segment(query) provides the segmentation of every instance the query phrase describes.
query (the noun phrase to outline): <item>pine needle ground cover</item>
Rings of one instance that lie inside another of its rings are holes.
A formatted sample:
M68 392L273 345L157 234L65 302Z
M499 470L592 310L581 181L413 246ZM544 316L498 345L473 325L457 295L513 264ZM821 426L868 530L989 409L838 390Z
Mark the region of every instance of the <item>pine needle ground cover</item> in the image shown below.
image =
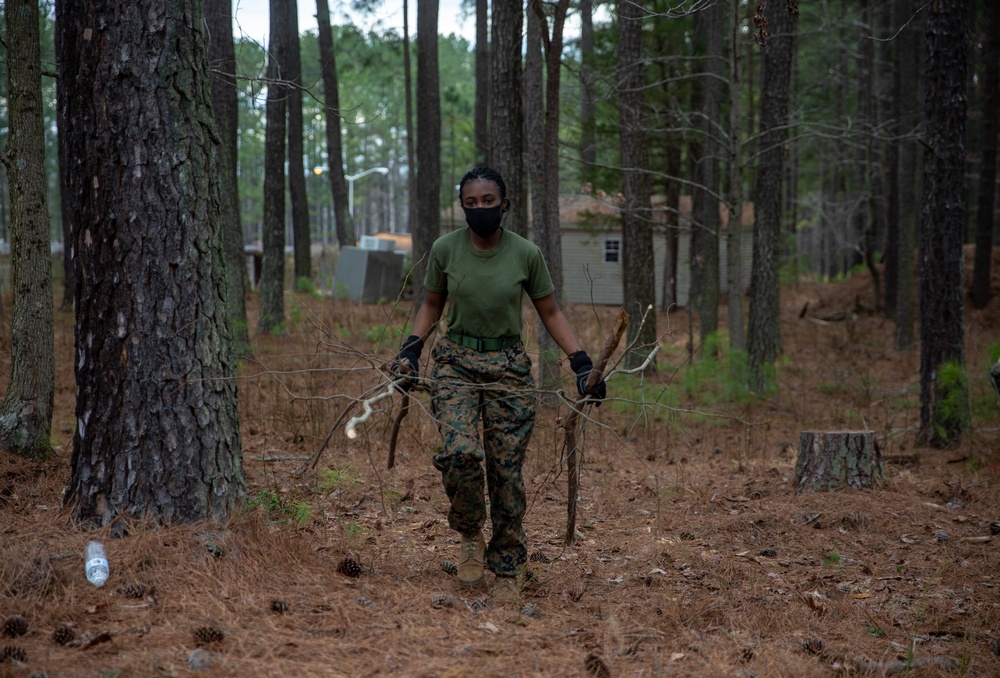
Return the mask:
M447 528L447 502L430 458L440 441L427 411L427 394L418 392L400 431L394 470L384 468L397 398L380 401L353 441L336 429L314 469L309 463L348 403L382 383L376 369L407 334L409 303L364 306L290 293L287 337L256 337L253 360L242 365L239 390L247 479L247 511L227 523L164 527L135 523L125 538L105 541L112 577L99 589L84 578L82 552L94 534L78 530L61 504L73 432L72 317L61 312L57 319L57 395L53 460L36 464L0 452L0 676L536 676L819 676L859 670L869 675L994 676L1000 669L1000 407L986 377L1000 338L1000 283L994 282L995 302L982 311L966 310L966 335L973 431L956 449L915 448L919 409L919 355L893 351L893 325L862 309L852 321L825 320L871 296L867 275L841 282L788 284L782 291L784 356L777 362L777 390L764 398L733 394L725 369L689 373L686 311L658 315L661 348L655 373L611 380L611 405L592 410L581 440L582 462L576 544L566 549L566 482L559 422L567 408L541 408L527 464L529 573L512 605L496 606L486 591L460 588L453 573L459 539ZM888 482L879 489L796 494L792 486L800 430L874 430L886 455ZM618 309L571 306L566 310L585 347L598 351ZM730 360L721 341L720 366Z

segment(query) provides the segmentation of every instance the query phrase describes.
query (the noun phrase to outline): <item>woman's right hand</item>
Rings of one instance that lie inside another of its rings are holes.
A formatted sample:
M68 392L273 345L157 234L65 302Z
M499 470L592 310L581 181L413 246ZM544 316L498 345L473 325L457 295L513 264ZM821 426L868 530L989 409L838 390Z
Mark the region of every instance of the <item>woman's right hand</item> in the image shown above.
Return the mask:
M388 367L390 371L400 383L400 388L405 391L410 390L415 384L419 376L419 359L424 345L422 340L416 335L410 335L403 343L399 352L394 360Z

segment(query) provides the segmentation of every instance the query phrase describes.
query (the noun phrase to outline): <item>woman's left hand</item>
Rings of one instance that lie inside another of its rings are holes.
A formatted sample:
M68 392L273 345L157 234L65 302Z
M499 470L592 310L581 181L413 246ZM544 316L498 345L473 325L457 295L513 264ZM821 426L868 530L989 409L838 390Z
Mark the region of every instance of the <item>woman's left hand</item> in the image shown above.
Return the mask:
M593 361L585 351L580 350L570 356L570 366L576 375L576 380L578 392L581 396L588 397L595 401L596 406L600 406L601 402L607 397L607 389L606 382L602 379L589 390L586 386L590 373L593 369Z

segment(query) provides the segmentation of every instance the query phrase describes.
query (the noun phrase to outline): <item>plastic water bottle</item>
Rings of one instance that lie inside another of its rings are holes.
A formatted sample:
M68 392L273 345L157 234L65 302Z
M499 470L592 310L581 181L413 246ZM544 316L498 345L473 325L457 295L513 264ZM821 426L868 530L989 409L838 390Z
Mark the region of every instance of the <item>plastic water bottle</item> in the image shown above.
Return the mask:
M98 587L103 586L109 577L109 566L103 545L97 541L92 541L87 544L85 551L85 570L87 579L93 584Z

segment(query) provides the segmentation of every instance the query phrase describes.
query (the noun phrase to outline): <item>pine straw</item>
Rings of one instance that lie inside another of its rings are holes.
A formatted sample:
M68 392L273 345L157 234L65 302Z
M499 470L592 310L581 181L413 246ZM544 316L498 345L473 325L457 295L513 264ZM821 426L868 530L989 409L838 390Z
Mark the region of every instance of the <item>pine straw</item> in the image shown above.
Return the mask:
M526 520L533 576L522 595L536 610L491 605L487 590L462 590L440 563L457 559L458 541L447 525L447 500L428 458L439 441L422 395L402 428L396 470L384 469L391 405L376 413L353 443L337 432L314 473L299 473L347 402L378 381L367 360L390 355L398 338L369 345L357 333L383 322L402 326L407 317L381 307L307 301L300 326L288 338L260 341L239 385L249 498L279 507L307 506L311 514L299 525L291 513L253 508L224 525L169 526L129 525L124 539L78 529L60 498L68 473L73 388L62 384L57 402L58 459L37 465L0 452L0 618L21 613L31 624L27 636L0 641L26 650L26 665L0 664L0 675L97 676L192 675L188 661L210 659L212 676L508 675L787 676L906 672L920 676L993 675L1000 669L997 537L981 542L1000 517L996 416L955 451L914 450L915 396L884 396L915 385L915 356L890 351L892 327L862 313L850 342L843 323L820 324L796 318L804 299L829 310L848 306L866 286L849 281L838 286L804 286L786 291L783 336L789 359L779 396L727 414L728 405L695 407L715 417L648 409L645 421L609 402L586 427L577 546L563 548L566 502L557 419L566 412L541 409L526 468L530 504ZM795 495L791 488L799 430L859 427L861 418L896 452L920 454L916 467L889 465L889 481L883 489ZM82 555L86 541L104 537L112 576L100 590L84 579ZM1000 329L987 313L969 312L969 356L979 356ZM570 318L588 346L601 345L593 310L570 307ZM649 388L681 390L681 379L668 370L649 378ZM77 644L57 645L51 633L65 623L78 630ZM194 634L201 627L218 628L225 637L200 649ZM356 579L336 573L343 558L355 558L364 568ZM351 329L350 346L324 344L337 326ZM58 341L60 364L71 365L69 342ZM145 587L144 599L125 595L130 583ZM676 330L665 342L683 346L686 337ZM596 317L609 323L616 309L600 309ZM288 605L285 612L272 611L273 600Z

